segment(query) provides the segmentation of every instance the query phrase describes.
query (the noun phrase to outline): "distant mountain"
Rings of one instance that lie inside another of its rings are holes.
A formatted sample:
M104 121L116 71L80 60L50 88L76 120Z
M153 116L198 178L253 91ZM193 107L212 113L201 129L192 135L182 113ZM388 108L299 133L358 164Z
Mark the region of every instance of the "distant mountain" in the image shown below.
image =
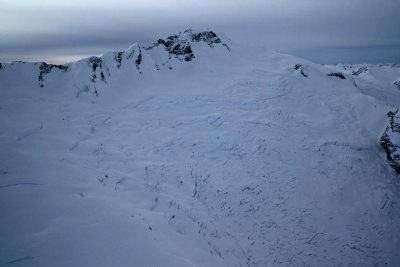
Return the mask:
M63 65L21 62L0 63L0 266L9 266L287 266L400 266L400 223L399 166L400 122L398 109L400 105L400 65L321 65L299 58L252 46L240 46L217 32L187 30L145 45L135 44L123 51L110 52Z
M213 49L216 46L224 47L229 53L229 46L225 43L212 31L207 31L195 33L190 29L176 35L172 35L164 39L158 39L157 42L147 46L143 46L137 43L131 46L124 51L113 52L98 56L93 56L71 64L60 65L48 64L45 62L39 63L17 62L9 64L3 63L0 68L5 70L14 69L21 64L33 65L32 70L37 68L38 76L38 83L41 88L45 85L45 77L53 72L64 73L63 76L76 76L76 72L82 72L84 68L86 73L89 72L87 79L94 84L100 82L106 83L111 76L112 72L117 72L120 68L141 74L143 70L149 72L163 68L172 69L173 65L180 61L192 61L196 57L192 48L194 46L206 45Z

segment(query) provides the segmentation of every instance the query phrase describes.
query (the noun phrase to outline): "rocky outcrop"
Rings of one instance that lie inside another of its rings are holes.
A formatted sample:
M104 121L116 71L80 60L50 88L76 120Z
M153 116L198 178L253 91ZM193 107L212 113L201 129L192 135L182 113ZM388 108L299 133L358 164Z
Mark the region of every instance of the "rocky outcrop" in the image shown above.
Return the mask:
M143 59L142 52L142 47L137 44L135 45L130 47L128 50L130 50L129 52L125 52L127 53L126 58L128 60L133 59L134 56L137 52L137 55L135 59L134 60L135 64L137 69L140 70L140 64L141 64ZM122 53L121 55L121 61L122 59ZM141 73L141 72L142 71L138 72Z
M39 68L40 71L38 79L39 85L41 87L45 86L44 85L44 76L50 73L51 73L52 69L55 68L60 70L67 71L68 69L68 67L64 65L60 65L48 64L46 62L42 62Z
M98 68L99 69L101 81L106 82L104 73L103 68L103 62L101 57L99 57L93 56L88 59L88 64L91 68L93 73L90 79L91 82L95 83L97 78L96 72Z
M362 66L364 67L360 67L356 70L353 70L352 73L353 74L351 75L358 76L362 74L369 72L367 71L369 70L367 66Z
M305 69L305 67L301 64L295 64L294 69L300 72L300 74L304 77L308 77L308 74L306 74Z
M164 46L165 50L169 53L169 58L173 57L181 60L188 61L192 61L195 57L192 47L192 44L195 43L203 42L210 46L210 47L214 47L216 44L224 46L229 52L230 50L228 45L222 42L220 38L212 31L207 31L195 33L190 29L181 34L177 35L172 35L164 39L158 39L156 43L154 43L150 46L145 48L146 50L150 50L161 45Z
M137 57L135 61L136 66L139 71L139 67L142 61L142 52L140 46L139 48L139 52Z
M390 165L396 173L400 175L400 117L398 114L399 108L395 112L391 111L387 114L389 119L389 123L384 132L381 138L381 145L386 153L387 160L389 161Z
M327 74L327 75L331 77L336 77L342 79L346 79L346 77L342 74L344 73L339 72L335 72Z
M400 91L400 79L397 80L392 83L398 88L396 89L399 89Z
M181 41L180 36L176 35L172 35L164 39L158 39L157 42L150 46L144 49L149 50L150 50L161 45L165 47L165 49L169 54L169 58L174 57L181 60L190 61L194 59L195 57L194 55L189 41L184 39L182 40Z
M192 33L192 31L190 30L186 31L191 33L193 43L194 42L202 42L200 41L207 43L210 47L214 47L215 44L220 44L225 47L229 52L230 50L230 49L228 45L222 42L220 38L212 31L208 31L197 33Z
M119 52L114 52L114 59L117 63L117 68L119 69L121 66L123 52L121 51Z

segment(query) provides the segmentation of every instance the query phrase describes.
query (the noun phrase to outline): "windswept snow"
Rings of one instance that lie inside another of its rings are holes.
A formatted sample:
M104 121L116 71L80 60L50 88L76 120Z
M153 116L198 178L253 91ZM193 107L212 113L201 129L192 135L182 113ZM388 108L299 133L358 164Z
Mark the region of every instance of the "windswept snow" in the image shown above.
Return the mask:
M24 63L2 64L0 71L0 213L0 265L9 266L378 266L400 266L400 219L399 178L391 167L379 142L388 124L387 112L396 110L400 103L400 91L392 84L400 75L398 66L386 66L387 70L370 65L354 74L342 66L322 66L298 58L269 51L252 50L234 45L192 40L182 37L195 55L189 62L160 45L149 51L137 44L122 52L109 53L69 64L62 68L45 66L45 78L38 80L41 63ZM346 79L327 76L342 71Z

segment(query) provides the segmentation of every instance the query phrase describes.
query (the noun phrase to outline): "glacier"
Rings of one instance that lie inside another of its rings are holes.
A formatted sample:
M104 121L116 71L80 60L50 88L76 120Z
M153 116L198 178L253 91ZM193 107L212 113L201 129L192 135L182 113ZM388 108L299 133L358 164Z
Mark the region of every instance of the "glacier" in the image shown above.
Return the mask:
M393 165L398 154L400 132L387 130L398 124L398 117L386 115L400 107L400 92L396 83L400 78L400 66L395 64L323 65L269 50L239 45L222 34L211 31L198 32L188 30L145 45L136 43L123 51L110 52L63 65L25 62L1 63L0 68L0 266L308 266L400 266L400 180ZM390 161L380 139L386 134L392 144Z

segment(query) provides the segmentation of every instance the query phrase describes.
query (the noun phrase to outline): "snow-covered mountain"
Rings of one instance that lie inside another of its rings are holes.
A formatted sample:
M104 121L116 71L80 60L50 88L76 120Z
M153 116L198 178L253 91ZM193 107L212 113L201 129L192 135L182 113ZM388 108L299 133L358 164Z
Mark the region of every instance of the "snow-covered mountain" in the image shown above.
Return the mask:
M347 65L323 66L303 59L266 50L242 47L211 31L199 32L189 30L145 45L135 44L124 51L113 52L64 65L18 62L0 64L0 266L13 266L351 266L400 266L400 182L398 174L400 169L400 113L400 67L396 65Z
M203 49L207 47L213 48L219 52L223 50L229 53L230 49L227 44L222 42L220 38L212 31L208 31L195 33L191 30L187 30L177 35L172 35L165 39L158 39L157 42L147 46L143 46L137 43L131 46L124 51L111 52L103 55L86 58L74 63L62 65L47 64L46 62L38 63L16 62L9 64L0 64L0 69L6 71L16 72L20 74L22 70L30 70L28 74L32 74L37 73L37 77L33 76L40 87L44 87L50 76L57 81L60 76L69 83L77 82L85 85L88 81L92 82L86 85L90 88L97 94L97 87L106 85L115 73L122 74L122 79L132 82L138 79L138 75L146 73L152 73L156 70L172 70L177 64L181 65L182 60L188 62L194 60L196 56L192 48L194 46L198 49Z

